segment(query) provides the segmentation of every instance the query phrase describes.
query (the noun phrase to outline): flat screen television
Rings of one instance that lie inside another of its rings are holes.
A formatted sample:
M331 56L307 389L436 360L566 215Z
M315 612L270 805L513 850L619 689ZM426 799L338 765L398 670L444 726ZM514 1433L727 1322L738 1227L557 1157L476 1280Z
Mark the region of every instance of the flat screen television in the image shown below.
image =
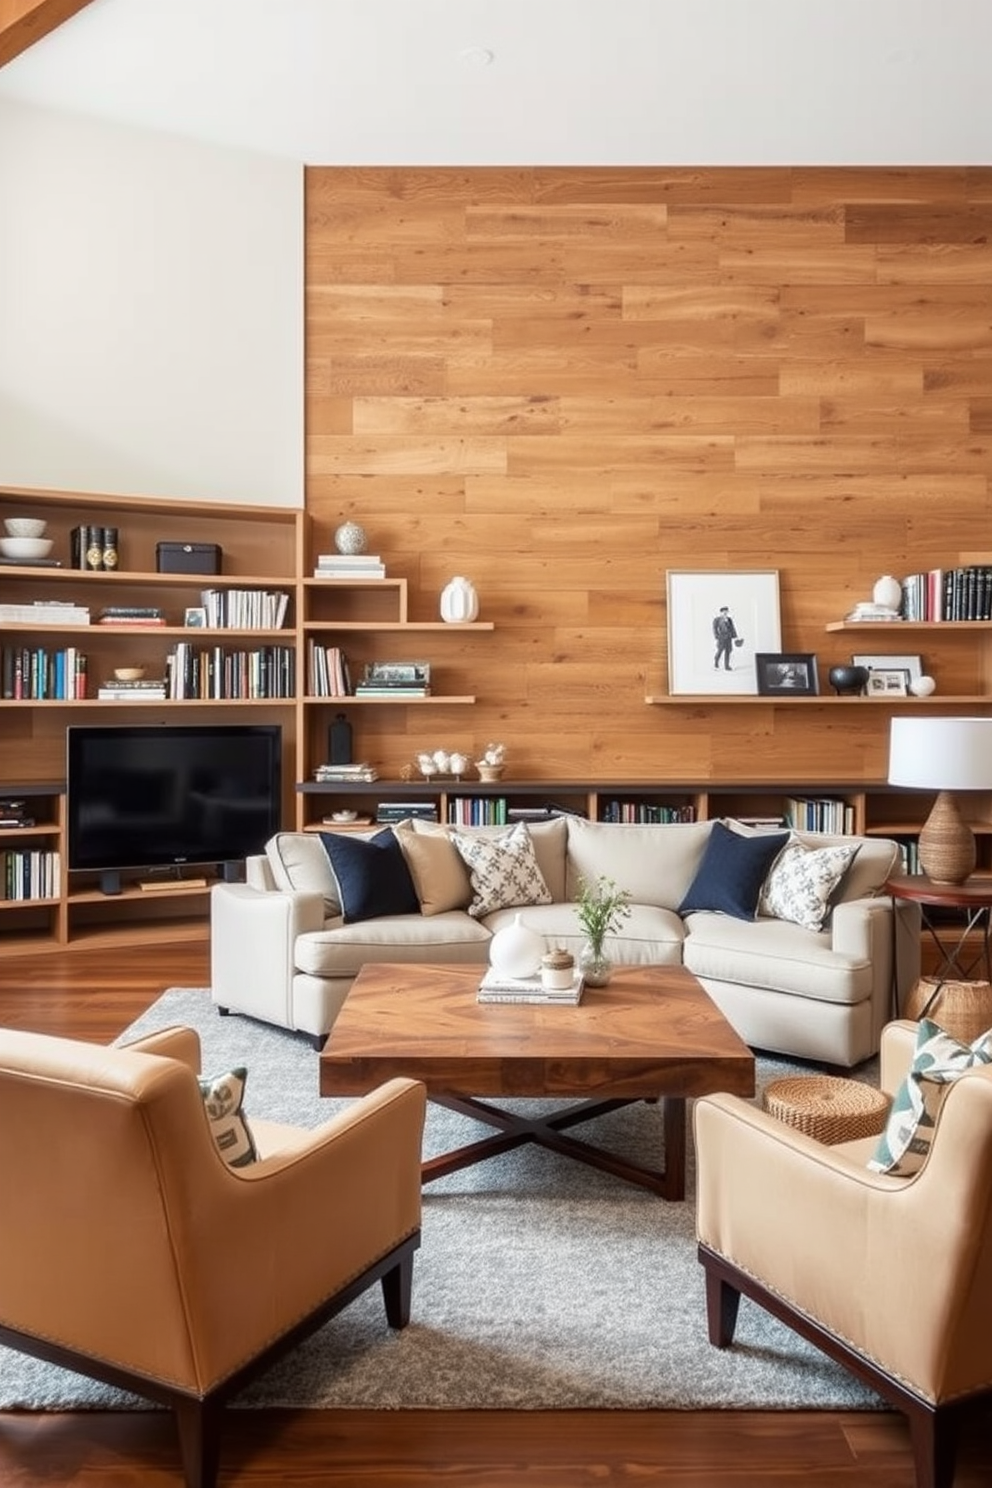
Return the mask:
M171 725L71 726L67 729L67 853L69 870L98 870L105 874L136 869L178 869L188 864L232 864L261 851L267 839L280 828L282 729L277 725Z

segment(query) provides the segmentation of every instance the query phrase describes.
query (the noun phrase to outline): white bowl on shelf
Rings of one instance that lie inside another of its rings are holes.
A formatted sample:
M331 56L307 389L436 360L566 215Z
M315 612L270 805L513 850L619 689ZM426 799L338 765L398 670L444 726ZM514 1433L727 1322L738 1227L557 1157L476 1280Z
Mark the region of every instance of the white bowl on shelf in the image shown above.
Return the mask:
M8 537L0 538L0 552L5 557L25 559L41 559L47 557L53 547L53 540L33 537Z
M331 820L336 823L347 824L356 821L358 814L356 810L343 810L331 812Z
M4 519L4 527L9 536L17 538L40 538L44 535L47 525L47 520L22 517L12 517Z
M125 666L114 668L113 675L117 680L127 682L140 680L144 677L145 669L143 666Z

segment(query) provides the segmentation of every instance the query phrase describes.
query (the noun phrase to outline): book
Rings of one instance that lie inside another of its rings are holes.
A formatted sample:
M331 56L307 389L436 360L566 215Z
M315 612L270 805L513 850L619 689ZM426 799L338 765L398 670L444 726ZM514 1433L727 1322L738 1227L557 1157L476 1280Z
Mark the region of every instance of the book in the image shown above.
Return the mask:
M584 978L581 972L576 972L570 987L555 989L544 988L540 975L524 978L511 978L489 968L482 977L477 993L477 1001L485 1003L520 1003L577 1005L581 1000L584 989Z

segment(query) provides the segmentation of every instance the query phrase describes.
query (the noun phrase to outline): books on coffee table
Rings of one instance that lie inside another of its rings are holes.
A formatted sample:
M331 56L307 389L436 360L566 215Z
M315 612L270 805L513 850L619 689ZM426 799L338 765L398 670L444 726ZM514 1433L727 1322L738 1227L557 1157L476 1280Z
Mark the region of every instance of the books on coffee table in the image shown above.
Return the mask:
M478 988L477 1001L488 1003L527 1003L577 1005L581 1000L585 980L580 972L576 973L570 986L566 988L550 989L543 986L540 975L524 978L511 978L490 968L485 973Z

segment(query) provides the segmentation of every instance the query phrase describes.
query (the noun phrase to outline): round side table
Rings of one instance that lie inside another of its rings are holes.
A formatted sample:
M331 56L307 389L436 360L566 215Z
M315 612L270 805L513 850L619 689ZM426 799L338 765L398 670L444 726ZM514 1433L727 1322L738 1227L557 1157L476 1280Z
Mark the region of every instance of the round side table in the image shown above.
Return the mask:
M873 1087L851 1079L825 1075L805 1075L774 1080L766 1086L763 1096L763 1108L776 1118L827 1145L831 1145L880 1134L884 1128L890 1104L889 1096Z

